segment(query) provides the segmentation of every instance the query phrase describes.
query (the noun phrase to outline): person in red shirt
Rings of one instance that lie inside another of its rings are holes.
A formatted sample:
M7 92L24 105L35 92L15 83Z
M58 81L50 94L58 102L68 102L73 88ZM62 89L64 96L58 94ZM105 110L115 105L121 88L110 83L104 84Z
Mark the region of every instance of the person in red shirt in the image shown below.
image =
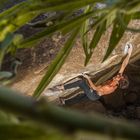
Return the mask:
M122 83L126 81L127 84L127 81L125 80L127 80L123 75L125 69L129 61L132 51L132 46L131 44L127 44L128 48L128 52L126 57L123 62L119 71L117 75L115 76L110 80L109 80L102 85L96 86L94 84L91 80L89 76L85 75L83 75L86 80L87 80L89 85L91 89L93 89L97 91L98 95L102 96L103 95L107 95L113 93L118 87L121 81Z
M129 84L129 82L127 78L123 75L125 69L129 61L132 51L132 45L128 43L127 42L125 49L127 49L127 54L123 62L122 63L121 67L117 75L115 76L110 80L109 80L102 84L97 86L93 83L89 76L85 74L82 74L82 77L78 81L71 83L66 83L56 86L55 87L56 91L57 90L63 91L71 88L80 87L84 92L89 99L93 101L100 99L101 96L110 94L114 92L118 87L120 85L121 88L127 88ZM63 97L60 97L60 102L63 104L65 104L65 100L71 99L69 94L67 98L67 96Z

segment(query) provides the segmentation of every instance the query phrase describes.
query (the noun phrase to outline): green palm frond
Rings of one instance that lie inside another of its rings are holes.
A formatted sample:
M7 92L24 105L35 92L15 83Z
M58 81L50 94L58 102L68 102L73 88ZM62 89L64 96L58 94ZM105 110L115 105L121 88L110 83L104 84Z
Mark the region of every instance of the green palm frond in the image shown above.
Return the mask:
M94 49L97 45L100 39L106 28L106 21L104 22L103 23L99 25L99 28L98 26L91 41L89 47L89 53L86 58L85 63L86 66L89 61L92 55Z
M88 46L89 42L88 44L89 41L88 34L86 34L87 31L89 27L90 21L89 17L86 21L85 19L85 23L84 21L81 29L81 34L82 44L84 51L84 52L87 57L88 53L88 48L89 44ZM93 7L93 5L89 6L87 6L84 11L84 13L87 13L92 11Z
M74 44L76 38L79 33L79 28L78 28L72 32L68 40L65 44L63 48L61 49L56 57L48 69L47 73L45 75L36 89L33 95L34 97L38 98L41 94L42 92L53 78L60 69L63 64L68 56Z
M3 41L3 42L0 43L0 68L1 70L1 65L5 55L7 51L9 46L12 42L13 40L13 36L14 38L13 34L9 33L9 35L8 33L6 37Z
M118 43L122 37L126 29L126 28L124 28L120 23L118 20L119 19L116 19L113 27L112 33L110 39L109 46L107 50L105 57L104 55L104 59L105 61L114 49L115 47ZM129 23L131 19L131 16L127 15L122 15L122 17L126 26L127 27L127 26Z

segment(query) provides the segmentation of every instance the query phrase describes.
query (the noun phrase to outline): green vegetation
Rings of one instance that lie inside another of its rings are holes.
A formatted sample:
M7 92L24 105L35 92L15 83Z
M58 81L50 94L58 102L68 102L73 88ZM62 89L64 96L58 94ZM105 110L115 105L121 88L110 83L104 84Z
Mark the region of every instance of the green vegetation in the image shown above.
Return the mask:
M17 49L33 47L33 46L44 38L52 35L57 32L69 36L63 47L58 53L56 57L49 67L47 72L36 89L32 97L39 98L42 92L62 66L70 52L75 42L76 38L80 36L83 44L83 48L86 56L85 65L89 62L93 52L102 36L108 28L112 27L112 31L109 42L108 48L103 60L107 59L114 49L122 37L125 31L132 31L138 33L140 29L134 29L128 26L131 20L140 19L140 0L134 0L132 1L126 0L54 0L26 0L0 13L0 67L1 67L4 57L7 53L15 54ZM0 106L4 110L12 112L12 113L27 117L28 117L35 122L30 122L26 119L21 117L21 120L11 115L0 112L0 138L13 140L18 139L37 139L42 140L47 138L50 139L73 139L71 138L80 139L77 133L84 134L78 131L80 127L83 130L88 130L100 133L110 134L118 139L124 138L129 139L140 139L139 128L137 125L128 122L124 123L120 121L107 120L102 118L98 120L98 116L93 116L91 120L88 120L89 116L84 116L81 114L70 112L70 113L60 108L54 107L43 101L35 101L32 99L17 95L10 90L0 87ZM28 38L24 38L23 34L17 34L18 29L27 24L35 28L42 27L42 30ZM44 20L29 24L32 20L41 14L47 13L50 12L55 12L59 15L53 15L49 18L44 19ZM88 32L94 30L94 32L92 39L90 43L88 37ZM106 5L101 8L97 8L97 3L103 3ZM9 77L4 73L0 72L0 78ZM55 129L49 125L54 125L54 122L58 124L56 129ZM1 1L1 6L2 8L6 1ZM105 130L105 126L109 125L109 129ZM99 139L109 139L103 136ZM68 133L71 128L72 135ZM77 124L72 118L76 118ZM43 126L39 122L45 122ZM61 123L63 127L60 129ZM51 22L51 24L46 24Z

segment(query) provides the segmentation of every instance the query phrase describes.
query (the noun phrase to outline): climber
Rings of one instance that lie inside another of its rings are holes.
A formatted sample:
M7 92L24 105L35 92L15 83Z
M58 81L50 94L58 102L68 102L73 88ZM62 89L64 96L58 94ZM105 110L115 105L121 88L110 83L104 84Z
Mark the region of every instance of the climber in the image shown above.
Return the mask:
M118 87L120 85L121 88L123 88L123 89L128 87L128 78L127 80L125 76L123 76L123 73L129 61L132 51L132 45L128 43L127 43L125 47L126 50L127 48L127 54L123 62L122 63L121 67L117 75L112 78L112 79L105 82L105 83L98 86L97 86L93 83L88 75L84 74L83 73L81 77L78 81L71 83L65 83L54 87L55 90L63 91L69 89L77 87L80 87L84 92L89 99L93 101L98 100L101 96L110 94L114 92ZM60 97L60 102L63 104L65 104L65 100L69 99L70 97L68 99L67 95L66 97ZM119 84L123 84L121 85Z

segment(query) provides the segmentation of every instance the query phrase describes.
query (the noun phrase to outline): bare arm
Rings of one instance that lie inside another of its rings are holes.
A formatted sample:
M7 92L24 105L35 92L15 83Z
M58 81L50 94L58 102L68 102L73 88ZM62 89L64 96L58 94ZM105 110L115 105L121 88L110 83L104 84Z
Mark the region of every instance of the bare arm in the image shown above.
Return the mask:
M124 71L129 62L130 56L131 58L132 49L132 45L131 44L127 44L128 46L128 52L126 57L123 62L119 71L120 74L123 74Z
M128 64L130 57L130 55L127 55L123 62L119 71L120 74L124 74L123 73L125 69Z
M88 81L89 85L92 89L97 90L97 87L96 86L92 81L88 75L83 75L84 78Z

